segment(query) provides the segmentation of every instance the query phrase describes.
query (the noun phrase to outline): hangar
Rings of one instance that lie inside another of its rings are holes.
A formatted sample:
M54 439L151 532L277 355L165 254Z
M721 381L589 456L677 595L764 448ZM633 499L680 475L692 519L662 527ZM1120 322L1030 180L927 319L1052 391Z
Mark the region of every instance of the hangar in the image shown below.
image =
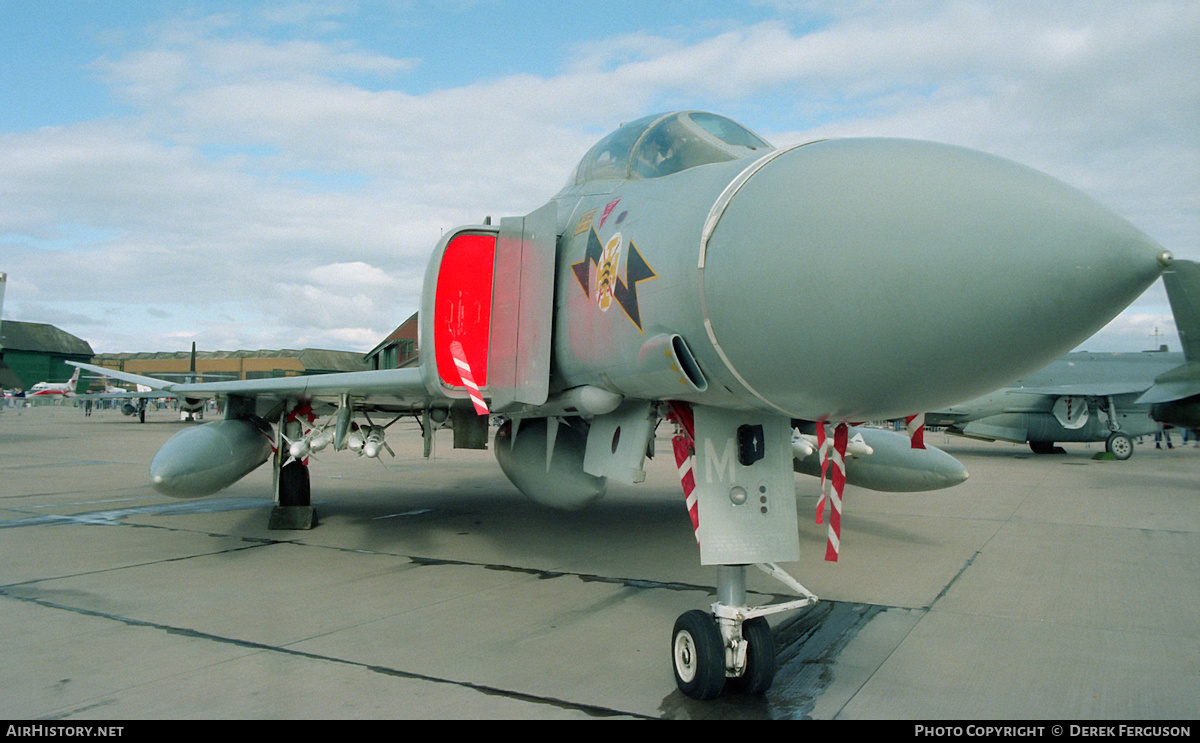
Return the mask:
M307 348L298 350L195 351L195 372L203 381L240 380L367 370L368 366L361 353L355 352ZM118 371L154 377L172 377L191 373L191 351L168 352L115 353L96 355L91 363Z
M93 351L89 343L52 325L9 320L4 320L0 325L0 388L25 390L42 381L64 382L70 379L75 369L67 365L67 361L89 362L93 357Z

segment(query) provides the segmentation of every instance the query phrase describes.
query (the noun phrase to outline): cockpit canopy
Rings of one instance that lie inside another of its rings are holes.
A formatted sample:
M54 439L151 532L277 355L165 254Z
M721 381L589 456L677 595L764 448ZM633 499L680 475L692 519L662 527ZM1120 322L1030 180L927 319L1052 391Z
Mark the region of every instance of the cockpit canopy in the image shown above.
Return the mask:
M733 160L773 150L773 146L740 125L726 118L709 113L691 111L652 115L626 124L591 148L577 167L571 183L577 185L592 181L654 178L668 175L696 166Z

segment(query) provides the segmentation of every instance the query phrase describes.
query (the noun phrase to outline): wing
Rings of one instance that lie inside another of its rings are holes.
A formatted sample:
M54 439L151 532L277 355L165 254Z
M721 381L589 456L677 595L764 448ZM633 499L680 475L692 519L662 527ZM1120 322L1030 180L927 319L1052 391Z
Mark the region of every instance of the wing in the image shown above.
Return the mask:
M1171 271L1164 273L1163 279L1184 350L1186 363L1157 377L1153 386L1139 399L1139 403L1156 404L1182 401L1200 394L1200 263L1180 260L1173 265Z
M97 401L104 400L118 400L139 399L143 398L150 399L166 398L171 399L176 399L180 396L164 391L126 391L122 392L106 392L84 393L76 395L78 399L86 400L89 399Z
M1142 394L1148 389L1149 385L1143 382L1115 382L1113 383L1097 383L1035 387L1012 388L1008 391L1012 393L1019 393L1038 394L1054 398L1065 396L1080 397L1103 398L1111 396Z
M1154 385L1137 400L1138 403L1151 404L1180 401L1200 394L1200 363L1190 363L1168 372L1156 378Z
M435 399L447 401L444 397L431 394L425 385L420 368L410 368L248 380L190 383L173 382L157 378L117 371L79 362L68 362L75 366L127 382L138 384L173 397L203 398L233 396L266 400L292 400L336 404L346 395L354 397L357 409L402 412L422 409Z
M926 414L926 424L944 427L952 432L974 438L1020 442L1029 440L1031 427L1040 416L1052 416L1065 429L1079 429L1086 425L1094 410L1107 410L1111 416L1114 410L1123 410L1132 404L1135 397L1145 391L1149 384L1118 382L1006 388L989 395L939 411Z

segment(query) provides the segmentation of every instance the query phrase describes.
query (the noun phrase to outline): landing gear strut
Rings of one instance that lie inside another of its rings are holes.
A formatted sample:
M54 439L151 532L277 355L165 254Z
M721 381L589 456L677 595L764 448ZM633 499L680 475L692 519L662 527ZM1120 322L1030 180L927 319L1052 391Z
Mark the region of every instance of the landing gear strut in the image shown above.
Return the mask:
M1117 411L1113 397L1107 396L1110 434L1106 441L1106 451L1119 461L1127 460L1133 455L1134 445L1131 437L1119 430Z
M714 699L722 693L728 682L743 694L756 695L765 693L772 684L776 668L774 640L765 616L806 607L817 602L816 597L774 564L757 564L758 568L787 585L802 596L797 600L755 608L746 605L745 565L718 566L718 601L712 605L712 614L695 609L682 615L675 622L671 644L673 667L678 688L687 696L700 700Z

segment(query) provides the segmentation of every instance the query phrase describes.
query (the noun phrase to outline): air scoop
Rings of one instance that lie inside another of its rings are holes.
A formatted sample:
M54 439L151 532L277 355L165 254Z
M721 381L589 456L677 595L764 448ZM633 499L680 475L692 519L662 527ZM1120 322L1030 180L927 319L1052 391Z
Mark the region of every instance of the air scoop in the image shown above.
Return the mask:
M748 167L713 206L699 253L701 310L729 388L749 403L804 419L864 420L897 417L983 394L1051 361L1099 330L1157 278L1170 257L1159 245L1089 196L1038 171L1001 158L958 147L911 140L853 139L823 141L772 153ZM902 411L891 400L906 400Z

